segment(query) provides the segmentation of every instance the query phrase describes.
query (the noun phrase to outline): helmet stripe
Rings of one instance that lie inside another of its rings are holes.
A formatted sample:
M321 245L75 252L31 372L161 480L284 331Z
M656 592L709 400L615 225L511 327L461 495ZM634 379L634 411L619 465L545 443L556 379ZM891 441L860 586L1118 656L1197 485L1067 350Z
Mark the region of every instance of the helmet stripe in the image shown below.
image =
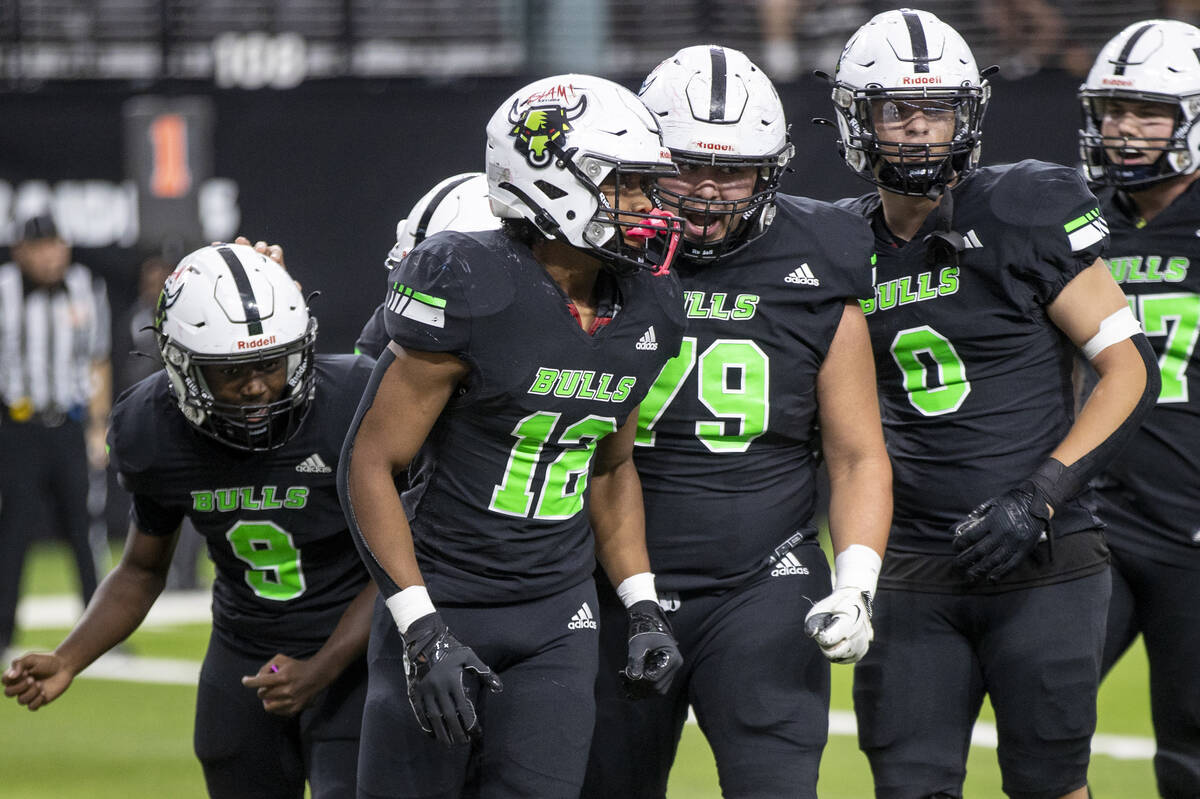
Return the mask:
M926 73L930 71L929 63L930 59L926 37L920 17L916 12L904 11L903 16L909 33L915 73Z
M724 121L725 111L727 72L725 49L721 47L711 47L710 53L712 73L709 118L714 121Z
M1113 74L1119 76L1125 74L1125 69L1134 48L1141 37L1150 29L1155 25L1152 23L1148 23L1133 32L1115 61L1112 62L1115 66Z
M444 186L426 205L414 233L414 247L425 239L427 230L433 215L445 198L461 184L473 178L475 174L466 174Z
M216 249L229 268L240 295L246 317L249 336L261 335L263 331L260 312L254 293L244 266L234 252L227 246L221 246Z

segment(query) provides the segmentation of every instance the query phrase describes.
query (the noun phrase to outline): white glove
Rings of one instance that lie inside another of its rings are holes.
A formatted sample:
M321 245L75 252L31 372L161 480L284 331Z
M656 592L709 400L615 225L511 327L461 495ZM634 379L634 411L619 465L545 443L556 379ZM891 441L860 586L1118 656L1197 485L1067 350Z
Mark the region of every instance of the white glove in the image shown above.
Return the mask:
M876 587L881 561L879 555L868 546L854 544L835 557L836 583L831 595L815 603L806 617L805 632L813 638L829 660L836 663L855 663L865 655L873 638L872 615L872 600Z

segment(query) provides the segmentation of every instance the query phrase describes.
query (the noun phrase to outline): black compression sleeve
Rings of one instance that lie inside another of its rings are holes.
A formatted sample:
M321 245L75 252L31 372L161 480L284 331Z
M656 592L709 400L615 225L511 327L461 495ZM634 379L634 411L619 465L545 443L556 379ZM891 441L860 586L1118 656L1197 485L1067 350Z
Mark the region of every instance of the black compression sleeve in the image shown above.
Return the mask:
M1141 396L1132 411L1109 437L1068 467L1053 458L1048 459L1029 479L1043 492L1052 507L1057 509L1064 502L1079 494L1091 479L1099 474L1122 450L1139 428L1143 419L1157 401L1161 385L1161 376L1154 352L1144 334L1138 333L1128 339L1133 342L1146 368L1146 383Z

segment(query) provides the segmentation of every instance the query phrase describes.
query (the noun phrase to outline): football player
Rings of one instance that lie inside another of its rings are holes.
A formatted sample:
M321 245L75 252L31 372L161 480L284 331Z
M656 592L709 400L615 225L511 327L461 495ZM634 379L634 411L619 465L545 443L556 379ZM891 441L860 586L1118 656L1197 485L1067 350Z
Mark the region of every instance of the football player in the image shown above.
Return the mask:
M1123 454L1096 482L1112 560L1113 588L1102 667L1107 672L1141 632L1149 655L1151 703L1157 746L1154 762L1160 794L1173 799L1195 796L1200 782L1200 612L1194 599L1200 576L1200 356L1196 348L1200 309L1200 189L1195 188L1200 168L1200 29L1179 21L1150 20L1133 23L1104 46L1080 91L1083 108L1080 150L1088 179L1100 188L1101 211L1112 228L1108 262L1113 279L1123 288L1159 360L1162 386L1158 401Z
M396 242L384 262L389 272L398 266L401 259L425 238L443 230L454 230L462 232L493 230L500 226L500 219L491 212L486 177L483 173L472 172L455 175L442 180L422 196L396 228ZM355 344L355 351L377 359L390 340L385 325L386 304L381 303L364 326Z
M492 797L573 796L580 790L593 726L598 632L593 567L599 559L627 608L627 673L632 683L666 691L681 661L667 621L658 604L645 550L641 491L631 457L639 404L665 362L678 351L685 317L677 280L668 273L680 240L682 221L653 207L647 193L657 178L676 173L654 118L632 93L608 81L587 75L561 75L530 83L503 102L486 127L486 166L491 208L504 221L500 230L470 233L444 232L417 245L391 273L386 323L391 342L380 357L342 461L343 504L361 536L364 557L381 589L369 655L370 687L364 718L359 787L361 797L455 797L485 787ZM402 506L392 475L407 469L410 483Z
M635 459L645 493L647 546L661 601L669 613L686 664L668 694L636 703L627 698L617 674L625 656L620 603L611 590L601 589L601 666L597 684L597 721L584 797L662 797L690 703L715 755L723 796L815 796L819 762L828 732L829 662L855 662L866 652L871 636L871 602L891 515L891 478L880 422L867 326L857 299L869 296L873 237L861 216L806 198L777 195L778 182L793 152L781 103L771 80L742 53L726 46L687 46L658 65L645 79L640 96L659 120L680 175L660 178L656 193L663 208L686 219L679 273L689 322L682 350L665 368L640 408ZM831 574L814 525L817 422L832 483L831 527L837 566L837 588L831 593ZM805 637L806 617L812 620L816 644Z
M844 161L879 190L841 203L865 216L876 232L874 296L863 303L875 355L884 426L894 475L894 518L880 580L874 645L856 667L854 693L860 745L870 759L878 797L960 797L972 726L986 693L995 707L1003 788L1012 797L1084 797L1109 593L1108 555L1086 482L1115 457L1155 399L1159 382L1150 347L1100 256L1108 226L1077 171L1033 160L980 168L981 124L991 89L959 34L928 11L899 9L877 15L853 35L839 59L832 92ZM1075 415L1070 380L1072 359L1079 349L1100 378L1091 400Z
M366 692L365 652L375 591L348 532L336 491L336 470L342 443L370 374L370 359L354 355L314 355L317 326L296 284L281 265L243 244L216 244L185 255L164 285L153 323L165 369L126 390L114 408L109 435L110 459L133 498L130 530L122 560L105 579L80 621L53 653L23 655L2 675L6 694L34 711L55 700L90 663L133 633L163 589L180 525L186 516L205 539L217 572L213 588L213 631L199 676L194 745L211 797L304 797L306 778L313 797L354 797L360 720Z

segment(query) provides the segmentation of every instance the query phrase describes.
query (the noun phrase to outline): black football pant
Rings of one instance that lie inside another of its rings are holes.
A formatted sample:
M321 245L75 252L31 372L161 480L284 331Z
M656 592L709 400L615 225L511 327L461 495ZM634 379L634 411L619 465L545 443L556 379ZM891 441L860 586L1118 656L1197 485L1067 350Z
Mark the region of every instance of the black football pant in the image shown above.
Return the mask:
M303 799L307 779L313 799L350 799L354 797L361 717L366 693L366 660L357 660L297 715L289 718L265 712L255 689L241 685L241 677L255 674L269 658L249 656L236 651L212 635L199 679L193 748L203 768L208 794L213 799Z
M597 720L582 799L662 799L690 705L715 756L722 795L731 799L815 799L820 758L827 740L831 665L804 631L804 620L813 603L831 593L831 578L827 560L815 541L792 549L792 557L735 588L680 597L677 608L668 614L685 662L668 695L635 700L625 698L617 672L626 664L625 611L611 588L601 594L601 664L596 686ZM659 593L669 607L674 606L669 594Z
M452 633L502 678L503 691L474 696L482 734L476 742L447 747L423 733L408 701L402 640L381 597L376 604L368 657L370 675L358 776L360 799L576 799L583 778L595 712L593 690L597 665L596 592L590 579L574 587L542 599L499 606L439 606L439 611Z
M49 512L54 531L68 540L75 558L84 604L90 600L97 586L96 566L88 540L89 519L87 505L89 486L88 461L82 424L70 419L53 428L33 422L19 423L0 418L0 651L12 641L23 564L28 546L35 536L44 513Z
M1139 632L1143 635L1149 659L1151 707L1157 747L1154 764L1159 793L1166 799L1196 799L1200 794L1200 551L1170 563L1161 558L1151 559L1121 548L1118 536L1110 535L1113 586L1103 664L1105 675L1134 641Z
M931 796L961 797L971 732L986 693L996 712L999 762L1004 792L1015 799L1054 799L1085 785L1096 716L1096 702L1111 580L1107 569L1096 574L1060 583L986 595L964 595L881 589L875 601L874 640L867 655L855 667L854 698L860 747L871 763L877 799L920 799Z

